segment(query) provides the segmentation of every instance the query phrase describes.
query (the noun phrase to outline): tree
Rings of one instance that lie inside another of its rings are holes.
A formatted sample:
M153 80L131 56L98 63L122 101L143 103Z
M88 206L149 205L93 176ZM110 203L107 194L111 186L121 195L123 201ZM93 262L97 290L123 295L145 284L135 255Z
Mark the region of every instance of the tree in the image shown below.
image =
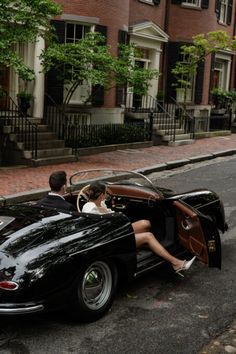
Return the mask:
M205 60L208 55L215 53L221 50L230 50L235 51L236 47L236 35L232 40L229 36L225 31L214 31L206 34L201 34L194 36L192 44L186 45L181 46L181 50L180 52L182 59L181 61L177 61L176 66L172 69L172 73L176 79L176 83L173 85L177 88L182 88L184 91L184 104L186 101L186 97L187 89L191 87L191 80L196 74L199 63Z
M61 44L52 42L42 56L45 73L54 67L59 74L58 77L69 87L63 104L67 104L77 87L83 83L87 84L89 88L92 86L102 87L106 90L110 89L114 86L126 86L133 87L133 91L141 95L146 93L150 84L151 79L158 76L157 70L139 68L135 64L134 58L140 57L141 53L132 45L119 45L119 57L115 57L111 54L109 46L105 44L105 40L103 36L96 32L90 32L82 39L76 43L69 43ZM92 101L92 93L90 89L85 99L85 103Z
M30 81L34 79L35 75L33 70L26 65L16 49L16 44L34 42L37 40L37 36L41 36L45 37L49 36L50 30L50 17L54 16L60 13L60 6L52 0L0 0L0 64L10 67L13 67L21 78L26 81Z

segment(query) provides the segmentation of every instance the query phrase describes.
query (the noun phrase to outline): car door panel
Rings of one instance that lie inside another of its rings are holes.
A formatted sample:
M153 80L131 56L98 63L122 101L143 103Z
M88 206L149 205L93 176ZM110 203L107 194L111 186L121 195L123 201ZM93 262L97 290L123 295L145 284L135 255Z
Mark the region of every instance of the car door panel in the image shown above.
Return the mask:
M220 237L216 226L209 218L204 216L198 211L194 209L185 203L181 201L176 201L172 204L174 204L176 211L176 218L178 233L179 241L182 246L198 257L199 260L211 267L216 267L221 268L221 246Z

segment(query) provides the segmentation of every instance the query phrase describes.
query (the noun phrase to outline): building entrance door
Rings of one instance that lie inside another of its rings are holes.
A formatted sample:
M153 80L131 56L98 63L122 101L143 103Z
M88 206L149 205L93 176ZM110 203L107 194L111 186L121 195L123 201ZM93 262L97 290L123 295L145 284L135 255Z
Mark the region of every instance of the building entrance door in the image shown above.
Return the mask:
M2 90L8 93L9 91L9 68L8 68L5 66L0 64L0 108L2 108L4 103L4 101L1 96L2 96L1 93Z

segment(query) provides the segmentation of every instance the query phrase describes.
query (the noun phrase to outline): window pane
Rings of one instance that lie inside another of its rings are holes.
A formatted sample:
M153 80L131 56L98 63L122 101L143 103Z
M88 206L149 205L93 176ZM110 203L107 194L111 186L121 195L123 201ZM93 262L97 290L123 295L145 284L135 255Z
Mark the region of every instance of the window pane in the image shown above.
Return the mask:
M74 24L67 24L66 27L66 37L69 39L74 39Z
M189 4L197 6L200 6L200 0L186 0L182 2L184 3L182 4Z
M75 38L76 40L84 38L83 37L83 27L85 26L80 25L76 25L76 31Z

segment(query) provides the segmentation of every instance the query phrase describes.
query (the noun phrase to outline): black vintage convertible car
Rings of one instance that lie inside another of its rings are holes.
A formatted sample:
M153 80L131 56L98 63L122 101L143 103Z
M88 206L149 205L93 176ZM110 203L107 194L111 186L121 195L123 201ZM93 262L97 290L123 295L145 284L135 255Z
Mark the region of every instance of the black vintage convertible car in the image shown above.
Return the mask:
M33 202L0 207L0 315L25 314L44 310L65 309L79 320L93 321L99 318L110 308L116 292L118 281L130 280L160 265L164 261L147 249L141 249L137 252L135 246L135 239L131 222L141 219L150 219L153 233L158 239L173 255L180 256L186 251L197 256L200 261L211 267L221 267L221 245L219 231L223 233L227 230L223 205L217 194L207 189L195 190L177 195L172 191L155 186L148 178L139 173L123 171L112 171L103 169L82 171L71 176L68 192L65 199L77 206L78 212L71 212L36 207ZM115 212L103 215L87 214L79 212L86 200L84 192L90 182L99 179L106 184L109 195L106 203Z

